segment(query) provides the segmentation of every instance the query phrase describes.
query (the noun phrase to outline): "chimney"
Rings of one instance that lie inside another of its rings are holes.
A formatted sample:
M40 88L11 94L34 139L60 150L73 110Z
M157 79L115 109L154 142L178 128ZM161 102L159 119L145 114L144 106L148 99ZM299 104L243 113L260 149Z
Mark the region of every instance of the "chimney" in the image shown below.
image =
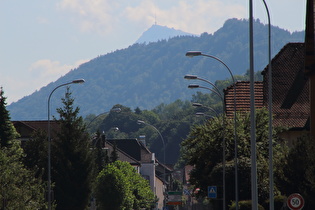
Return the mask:
M315 19L314 8L315 7L314 0L307 0L306 7L306 19L305 40L305 74L309 77L310 103L310 133L312 138L315 137L315 50L314 23Z

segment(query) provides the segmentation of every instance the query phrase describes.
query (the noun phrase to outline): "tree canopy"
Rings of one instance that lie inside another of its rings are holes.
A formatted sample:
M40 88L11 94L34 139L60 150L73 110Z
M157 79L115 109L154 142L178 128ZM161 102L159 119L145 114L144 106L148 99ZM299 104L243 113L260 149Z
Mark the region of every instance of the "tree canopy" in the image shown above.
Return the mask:
M224 137L226 141L226 185L229 186L226 190L227 201L231 201L235 199L234 194L235 189L233 189L235 185L234 160L235 149L234 145L234 124L232 119L226 119L226 124L223 129L223 116L210 119L205 124L194 126L191 131L188 137L182 144L182 157L186 163L195 166L190 175L190 180L191 184L201 189L199 195L202 196L207 196L207 186L216 185L222 186L222 141ZM251 155L250 144L250 123L249 114L245 115L238 115L237 120L238 165L238 169L240 200L251 200L250 179L251 163L250 159ZM266 109L257 110L256 122L257 148L258 182L259 188L259 200L261 203L268 199L268 125L268 114ZM275 168L279 168L285 157L285 147L274 130L273 142L274 140L274 150Z
M115 161L115 162L108 164L99 174L96 181L95 190L96 199L98 204L98 208L102 210L121 210L144 209L150 209L155 204L155 200L154 195L149 185L148 181L141 177L129 163L119 161Z

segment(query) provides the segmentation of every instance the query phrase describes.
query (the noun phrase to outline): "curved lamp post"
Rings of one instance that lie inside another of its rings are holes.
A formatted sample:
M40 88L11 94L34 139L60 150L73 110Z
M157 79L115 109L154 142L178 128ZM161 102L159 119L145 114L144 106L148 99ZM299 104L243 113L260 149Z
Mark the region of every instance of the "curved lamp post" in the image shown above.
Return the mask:
M222 159L223 168L222 172L223 176L223 209L225 210L226 202L226 182L225 178L226 172L226 144L225 133L223 134L222 149ZM215 85L211 83L215 88L216 90L210 88L197 85L189 85L188 88L201 88L209 90L217 94L222 101L223 113L222 112L223 122L223 127L225 127L226 126L225 115L224 116L225 110L225 104L224 99L221 93L216 91L218 89ZM202 106L202 105L198 103L194 103L195 106ZM204 113L198 113L198 115L204 115ZM210 108L213 110L215 109ZM224 129L223 131L225 131ZM197 116L197 113L196 114Z
M137 120L137 121L138 124L142 124L147 125L155 129L159 135L162 141L163 145L164 152L163 155L163 161L164 165L165 165L165 142L163 137L159 130L154 126L150 124L145 122L146 121L141 120ZM164 182L166 182L165 177L166 173L165 168L165 166L162 168L164 169L163 174L163 178ZM165 200L164 198L163 204L165 207Z
M268 96L269 126L269 201L270 199L269 205L269 209L272 210L274 209L274 191L273 193L274 188L273 169L273 156L272 135L273 135L272 128L272 80L272 76L271 55L271 23L269 10L265 0L262 0L264 4L266 11L268 19L268 63L269 61L268 70Z
M195 75L186 75L185 74L184 79L192 80L194 79L203 81L209 84L214 87L217 92L220 93L220 91L215 84L214 84L208 80L201 78Z
M207 117L211 119L214 119L214 117L210 115L206 114L202 112L196 112L195 115L198 116L203 116Z
M212 111L216 114L217 117L219 114L214 108L205 106L199 103L192 103L192 106L197 107L202 107L208 109Z
M107 114L111 112L117 112L117 113L121 112L121 108L117 107L113 108L110 110L106 112L104 112L94 117L89 123L86 127L88 128L94 120L95 120L99 117L103 115Z
M51 97L55 90L63 86L69 85L72 84L78 84L83 83L86 81L83 79L76 79L78 80L74 80L71 82L65 83L58 86L53 89L50 94L48 98L48 135L48 210L51 210L51 139L50 122L50 101Z
M235 152L235 176L235 196L236 210L238 210L238 197L239 199L238 192L238 149L237 134L236 129L237 125L236 114L236 83L235 79L231 70L223 61L216 57L211 55L205 54L199 51L188 51L187 53L186 51L186 56L190 57L199 56L203 56L208 57L214 59L218 61L225 66L229 73L233 81L234 87L234 134ZM199 80L203 80L204 79L198 78ZM225 204L225 201L222 202ZM224 204L224 208L225 210L225 206Z

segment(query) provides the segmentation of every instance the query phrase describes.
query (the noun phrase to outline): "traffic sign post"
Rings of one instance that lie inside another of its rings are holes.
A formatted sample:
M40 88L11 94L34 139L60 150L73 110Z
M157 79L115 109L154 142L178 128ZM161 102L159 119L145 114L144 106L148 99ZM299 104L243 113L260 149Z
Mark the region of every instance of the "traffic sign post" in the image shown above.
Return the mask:
M182 192L180 191L169 191L168 193L167 191L168 198L166 204L169 205L181 205L182 203Z
M217 186L208 186L208 198L217 198Z
M297 193L293 193L295 194L292 194L288 197L287 202L288 207L292 210L301 210L304 206L304 201L303 197L299 194Z

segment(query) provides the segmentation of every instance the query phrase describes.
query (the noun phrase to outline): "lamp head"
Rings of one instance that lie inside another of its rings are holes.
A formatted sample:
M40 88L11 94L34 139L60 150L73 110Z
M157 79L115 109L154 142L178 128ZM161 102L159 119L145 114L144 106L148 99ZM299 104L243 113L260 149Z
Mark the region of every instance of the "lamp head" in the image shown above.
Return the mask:
M78 80L73 80L72 83L79 84L84 83L86 81L83 79L76 79Z
M191 89L195 88L199 88L200 86L196 84L191 84L187 86L189 87L187 88L191 88Z
M187 53L186 51L186 56L191 57L203 55L202 54L200 51L188 51Z
M196 79L199 78L195 75L186 75L185 74L184 79Z
M137 124L141 125L139 124L145 124L145 122L141 120L137 120Z
M199 103L193 103L192 106L198 107L202 107L203 105Z
M206 114L202 112L198 112L194 114L197 116L204 116Z

